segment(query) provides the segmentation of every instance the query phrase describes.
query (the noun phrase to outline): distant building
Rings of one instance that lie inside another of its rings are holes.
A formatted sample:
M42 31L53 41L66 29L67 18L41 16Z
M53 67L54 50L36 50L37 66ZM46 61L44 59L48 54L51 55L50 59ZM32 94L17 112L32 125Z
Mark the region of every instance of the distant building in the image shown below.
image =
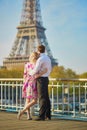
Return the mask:
M50 58L53 66L58 64L57 60L55 59L54 58L51 51L45 34L45 30L46 30L43 26L41 15L40 5L39 0L24 0L22 14L20 24L17 28L18 30L18 34L17 32L16 38L10 53L8 57L5 58L3 62L3 66L7 67L9 69L16 67L24 66L24 63L29 61L29 56L33 51L37 51L37 46L40 45L45 45L46 49L46 52L47 54Z

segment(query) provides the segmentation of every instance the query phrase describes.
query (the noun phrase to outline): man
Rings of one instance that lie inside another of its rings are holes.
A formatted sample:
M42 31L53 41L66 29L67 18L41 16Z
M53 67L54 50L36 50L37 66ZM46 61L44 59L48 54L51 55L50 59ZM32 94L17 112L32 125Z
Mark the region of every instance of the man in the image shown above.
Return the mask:
M50 74L52 68L51 65L51 61L49 57L45 54L45 47L44 45L40 45L39 47L38 45L38 53L40 53L40 57L38 59L36 63L35 68L32 73L33 74L34 74L38 73L46 68L47 70L47 72L41 76L42 77L37 78L37 88L38 92L39 104L40 109L39 111L39 115L37 119L36 119L37 121L44 120L46 119L44 118L49 118L47 119L51 120L51 107L49 98L48 89L49 80L48 77Z

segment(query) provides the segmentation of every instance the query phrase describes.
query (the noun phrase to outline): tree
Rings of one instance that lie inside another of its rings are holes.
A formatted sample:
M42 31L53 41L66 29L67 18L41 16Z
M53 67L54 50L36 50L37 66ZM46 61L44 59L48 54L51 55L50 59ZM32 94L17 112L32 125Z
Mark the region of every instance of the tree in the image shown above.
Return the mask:
M87 78L87 72L84 73L79 75L79 78Z
M67 69L66 70L66 78L78 78L78 76L74 71L69 68Z
M60 78L65 77L65 70L63 66L54 66L50 75L50 77L55 78Z
M69 69L66 69L62 66L54 66L50 75L50 77L55 78L77 78L78 76L73 70L68 68Z
M21 69L11 69L13 70L1 69L0 72L0 78L22 78L23 76L23 68L19 68Z

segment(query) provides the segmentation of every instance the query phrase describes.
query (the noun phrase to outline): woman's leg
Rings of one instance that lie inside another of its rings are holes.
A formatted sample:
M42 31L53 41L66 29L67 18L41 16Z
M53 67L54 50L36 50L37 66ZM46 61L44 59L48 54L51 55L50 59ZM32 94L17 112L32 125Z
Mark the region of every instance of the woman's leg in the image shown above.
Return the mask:
M30 103L30 99L26 98L24 109L27 105L28 104ZM28 119L30 116L30 108L26 110L27 116ZM17 118L20 119L21 115L22 117L21 112L23 111L19 111Z
M32 106L37 103L37 99L34 99L28 103L24 108L22 111L24 112Z
M18 119L20 119L20 118L26 110L30 109L30 107L37 103L37 99L34 99L28 103L24 108L18 115Z
M27 115L27 119L31 119L30 110L30 109L29 107L26 111ZM26 103L25 106L26 108L27 104L31 103L30 102L30 99L26 99Z

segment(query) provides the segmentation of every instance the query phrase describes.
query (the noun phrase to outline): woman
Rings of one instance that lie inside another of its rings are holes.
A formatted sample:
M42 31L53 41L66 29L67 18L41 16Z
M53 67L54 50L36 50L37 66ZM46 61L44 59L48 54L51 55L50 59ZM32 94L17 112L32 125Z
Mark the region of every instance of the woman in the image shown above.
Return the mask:
M27 114L27 118L28 120L32 120L30 113L30 107L37 103L38 94L37 91L36 82L36 78L40 76L46 72L48 70L46 69L45 69L39 73L35 75L31 76L30 73L34 68L37 60L39 58L39 54L37 52L33 52L30 56L29 61L26 65L25 63L24 72L24 80L22 92L22 97L25 98L26 98L25 106L23 110L19 111L17 118L20 119L20 118L26 110Z

